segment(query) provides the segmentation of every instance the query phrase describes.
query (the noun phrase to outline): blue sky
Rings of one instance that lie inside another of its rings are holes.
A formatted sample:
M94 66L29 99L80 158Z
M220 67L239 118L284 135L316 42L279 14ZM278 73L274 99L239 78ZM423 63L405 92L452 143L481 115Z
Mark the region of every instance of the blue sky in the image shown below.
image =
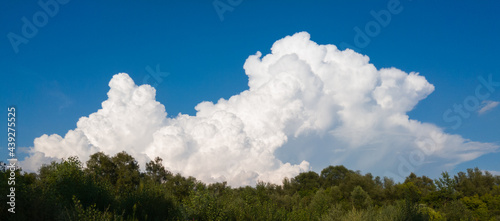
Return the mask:
M500 26L500 4L496 1L427 2L400 0L397 14L392 14L388 24L380 27L366 45L356 45L356 27L364 31L367 25L377 21L370 12L388 10L388 3L397 5L397 1L318 1L235 1L234 6L223 0L219 5L227 5L233 11L224 11L221 18L211 1L108 1L104 2L71 0L66 5L58 4L58 11L30 38L26 44L19 44L17 54L8 36L12 33L22 36L23 16L33 22L33 16L44 9L35 2L19 1L5 1L0 16L1 30L4 36L0 43L0 65L3 79L0 84L2 115L7 115L7 107L14 104L17 109L17 146L32 147L34 139L45 134L58 134L62 136L69 130L74 129L79 118L96 112L107 98L108 84L113 75L122 72L128 73L137 84L148 83L156 87L156 100L164 105L169 117L174 117L179 113L194 115L196 105L203 101L217 102L221 97L226 99L248 88L248 79L243 68L246 59L258 51L268 55L274 42L288 35L303 31L311 34L311 40L319 44L352 45L358 53L369 56L370 62L378 68L396 67L406 72L419 72L436 90L408 113L411 119L434 124L444 129L445 133L456 134L473 141L500 144L500 108L496 107L482 114L475 110L454 129L452 122L443 120L443 114L455 104L462 104L482 84L478 77L500 81L500 67L498 61ZM500 171L499 153L488 153L474 160L457 165L456 171L477 166L484 170ZM169 75L155 80L148 70L158 68ZM486 100L500 102L500 87L495 89ZM2 159L6 159L6 135L0 138ZM26 156L19 151L19 158ZM1 124L6 125L5 116Z

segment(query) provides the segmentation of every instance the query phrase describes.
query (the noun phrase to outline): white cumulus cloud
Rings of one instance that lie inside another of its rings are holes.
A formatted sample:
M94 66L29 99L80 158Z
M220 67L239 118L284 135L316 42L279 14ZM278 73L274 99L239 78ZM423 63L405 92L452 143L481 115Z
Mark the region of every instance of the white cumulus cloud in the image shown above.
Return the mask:
M483 114L493 109L499 105L500 103L500 102L494 101L483 101L481 105L481 107L478 111L478 114Z
M80 118L75 129L70 131L63 137L56 135L44 135L36 139L28 157L21 164L28 170L35 170L43 163L53 159L77 156L85 162L89 155L98 151L113 155L123 150L134 156L142 165L157 156L163 158L165 166L172 171L195 177L205 182L227 181L232 186L253 185L258 180L280 183L284 177L290 177L311 169L319 170L330 164L342 164L379 175L392 173L403 177L410 170L421 168L447 169L499 148L496 144L474 142L457 135L446 134L438 126L409 119L407 112L413 109L418 102L433 92L434 86L418 73L407 73L395 68L377 69L368 58L349 49L342 51L333 45L319 45L312 41L308 33L302 32L277 41L272 47L272 53L264 56L259 51L247 59L243 67L249 79L249 89L227 99L221 99L215 103L203 102L196 106L196 116L179 114L176 118L168 118L164 106L155 100L156 89L148 85L136 85L126 73L114 75L109 84L108 99L102 103L102 108L89 116Z

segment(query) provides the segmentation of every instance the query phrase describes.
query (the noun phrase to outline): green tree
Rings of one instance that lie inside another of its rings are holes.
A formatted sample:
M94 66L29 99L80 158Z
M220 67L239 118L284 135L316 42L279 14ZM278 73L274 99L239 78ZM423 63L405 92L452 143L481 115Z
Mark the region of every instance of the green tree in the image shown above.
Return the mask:
M320 188L316 193L312 199L310 205L309 205L312 211L314 211L314 212L316 216L320 217L324 214L326 214L330 207L334 202L334 198L330 197L329 193L329 189L325 191L324 189Z
M481 196L491 191L495 185L495 179L487 170L483 175L483 172L477 168L471 169L467 169L467 174L463 172L460 172L455 176L456 190L463 194L465 196L472 196L476 194Z
M400 207L402 209L402 213L403 217L407 217L404 219L411 220L424 220L424 214L421 213L419 207L419 203L421 199L422 195L422 193L420 189L412 182L407 182L402 184L398 185L398 187L402 193L402 195L399 199L403 199L404 204Z
M433 191L435 191L436 187L433 180L431 178L424 176L420 176L422 177L417 176L413 173L412 173L405 179L404 183L408 183L410 182L414 184L419 190L421 192L422 196L425 196L429 193Z
M449 176L448 172L442 172L442 177L435 180L435 184L436 184L438 192L437 193L439 197L438 198L442 201L446 202L457 199L458 195L455 188L456 188L456 181Z
M472 216L472 214L470 210L459 200L452 200L444 205L442 209L443 212L445 216L446 220L475 220Z
M181 202L190 195L191 191L195 190L196 189L205 189L205 187L203 183L197 181L194 177L190 177L186 178L181 175L182 174L177 173L177 174L163 184L163 186L170 190L178 201Z
M477 220L488 220L489 216L489 213L487 204L481 200L477 194L471 197L466 196L459 200L467 207L467 209L471 211L473 217Z
M165 169L165 168L162 164L162 160L160 157L156 157L153 161L146 163L146 175L154 182L160 184L166 182L167 180L172 178L173 176L171 172Z
M175 198L169 190L157 184L149 182L145 182L145 184L139 188L119 198L120 207L118 211L124 211L124 216L136 218L139 220L179 220L184 219L179 205Z
M361 186L356 186L351 193L351 197L350 197L353 209L365 209L372 205L372 200L370 196L369 196L367 192L365 192Z
M320 187L321 186L320 181L321 183L319 176L316 172L312 171L301 173L295 177L291 180L291 183L294 189L302 196L310 196L316 192Z
M29 213L32 220L54 219L58 217L66 216L63 212L73 207L73 197L80 199L83 206L87 207L91 205L96 205L100 210L108 207L112 200L110 194L97 183L83 173L82 163L75 157L71 157L66 160L62 160L62 162L53 162L48 165L43 165L40 169L38 179L29 187L25 189L31 192L30 200L31 208Z
M339 166L329 166L321 171L321 175L320 176L322 180L322 183L325 188L329 186L337 186L346 178L348 174L354 173L353 171L349 170L340 164Z
M115 164L110 157L102 152L98 152L91 155L89 159L86 164L85 172L98 182L106 182L112 185L115 185L117 180L117 169Z
M139 166L136 160L130 155L123 151L123 152L118 153L110 159L116 167L116 184L115 186L118 191L123 194L124 193L130 192L138 188L140 181L140 175Z

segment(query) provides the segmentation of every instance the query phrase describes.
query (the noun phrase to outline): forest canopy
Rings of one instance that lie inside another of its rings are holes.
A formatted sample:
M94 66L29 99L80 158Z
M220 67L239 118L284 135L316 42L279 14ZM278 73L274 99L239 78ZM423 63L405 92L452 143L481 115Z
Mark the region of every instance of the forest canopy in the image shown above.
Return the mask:
M206 184L193 178L171 173L163 166L161 158L157 157L145 165L145 171L140 171L137 161L124 151L112 156L99 152L92 155L84 165L76 156L39 167L38 173L28 173L16 168L16 214L8 213L9 204L0 203L2 220L500 220L500 177L476 168L452 175L445 171L437 180L411 173L402 183L396 183L391 178L374 176L351 170L341 165L325 167L320 174L313 171L304 172L292 178L285 178L281 185L260 182L254 187L249 186L234 188L228 186L226 182ZM3 193L7 193L9 188L8 181L10 171L3 162L0 168L0 187Z

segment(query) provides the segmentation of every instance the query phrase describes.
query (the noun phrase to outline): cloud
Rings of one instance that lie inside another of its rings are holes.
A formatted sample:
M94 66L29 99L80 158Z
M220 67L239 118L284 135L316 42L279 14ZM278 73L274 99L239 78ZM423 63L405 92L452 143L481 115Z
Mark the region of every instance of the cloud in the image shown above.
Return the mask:
M111 155L124 150L133 155L142 164L159 155L168 169L198 178L205 182L227 181L231 186L253 185L257 180L280 183L284 177L290 177L311 169L319 170L330 164L343 164L351 168L383 175L390 173L403 176L411 170L430 168L439 172L497 149L499 145L469 141L457 135L446 134L437 126L408 118L407 112L412 110L418 102L433 92L434 86L418 73L407 73L395 68L376 69L367 57L348 49L340 52L335 45L319 45L312 41L308 33L302 32L274 42L271 53L263 57L260 52L248 57L243 67L249 79L249 89L227 99L220 99L216 103L204 102L197 104L195 116L180 114L174 118L168 118L164 106L155 100L156 89L148 85L136 85L128 75L123 73L115 75L109 83L108 99L102 103L102 108L89 116L80 118L75 129L70 131L63 137L56 135L44 135L36 139L28 157L21 163L27 169L35 169L44 160L75 155L86 161L91 153L102 151Z
M500 102L492 101L483 101L481 105L482 107L478 110L478 114L480 115L485 113L491 110L496 107L500 104Z
M488 172L494 176L500 176L500 171L487 170L483 170L483 172Z

